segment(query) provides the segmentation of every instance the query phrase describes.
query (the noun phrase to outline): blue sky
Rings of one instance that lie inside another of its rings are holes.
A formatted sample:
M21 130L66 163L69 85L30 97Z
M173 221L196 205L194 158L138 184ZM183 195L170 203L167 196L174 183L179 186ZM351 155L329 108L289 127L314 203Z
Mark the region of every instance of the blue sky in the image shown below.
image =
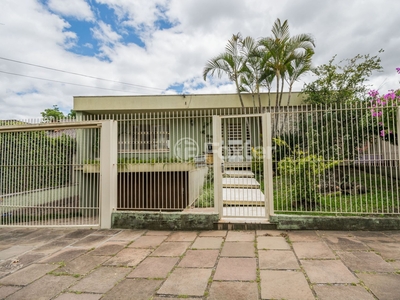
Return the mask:
M312 34L316 41L315 65L326 63L336 54L339 60L353 57L357 54L377 55L382 47L385 51L381 55L384 72L373 74L370 81L371 88L380 88L382 92L399 87L399 76L394 69L400 66L399 50L400 38L397 32L400 27L400 3L395 0L316 1L312 0L280 1L264 0L108 0L2 0L0 4L0 33L2 40L0 51L0 119L15 119L39 117L41 111L56 104L67 112L73 107L73 95L111 95L223 93L235 93L235 88L227 78L203 81L202 70L207 60L223 51L227 40L237 32L257 38L270 35L272 25L277 18L289 21L291 34L307 33ZM299 91L305 83L314 79L309 74L293 87Z

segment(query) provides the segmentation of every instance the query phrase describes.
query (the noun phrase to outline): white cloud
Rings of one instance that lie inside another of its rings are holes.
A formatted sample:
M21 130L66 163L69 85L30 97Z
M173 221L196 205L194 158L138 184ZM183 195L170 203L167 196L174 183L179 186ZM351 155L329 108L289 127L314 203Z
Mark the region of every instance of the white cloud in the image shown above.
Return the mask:
M88 3L84 0L67 0L69 1L61 0L48 0L48 7L53 11L62 15L66 17L71 17L75 18L79 20L93 21L94 17L93 13Z
M115 13L120 20L123 26L132 27L139 32L145 32L154 30L154 23L160 19L164 19L164 10L167 9L168 0L155 0L151 1L147 0L137 0L133 1L129 0L94 0L98 3L106 5L115 11Z
M92 28L93 37L98 40L103 44L108 45L112 45L119 41L122 37L117 33L113 31L110 25L105 23L101 21L95 26L97 27Z

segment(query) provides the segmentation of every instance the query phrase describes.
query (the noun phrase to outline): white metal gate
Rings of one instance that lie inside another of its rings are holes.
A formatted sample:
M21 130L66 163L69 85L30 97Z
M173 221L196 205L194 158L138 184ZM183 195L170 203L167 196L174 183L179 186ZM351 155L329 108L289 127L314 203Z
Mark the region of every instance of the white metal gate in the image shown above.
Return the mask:
M214 189L216 203L221 218L259 218L268 220L271 213L273 213L272 170L272 166L270 118L270 114L254 114L252 115L222 116L214 116L213 121L213 135L215 190Z
M104 138L103 128L104 122L74 122L70 120L61 120L56 123L47 122L35 123L16 121L3 122L0 127L0 226L100 226L100 204L101 194L106 195L108 187L112 182L103 188L100 161L107 153L100 153L100 149L103 144L100 140ZM112 164L109 154L104 166ZM104 228L108 226L109 221L105 220Z

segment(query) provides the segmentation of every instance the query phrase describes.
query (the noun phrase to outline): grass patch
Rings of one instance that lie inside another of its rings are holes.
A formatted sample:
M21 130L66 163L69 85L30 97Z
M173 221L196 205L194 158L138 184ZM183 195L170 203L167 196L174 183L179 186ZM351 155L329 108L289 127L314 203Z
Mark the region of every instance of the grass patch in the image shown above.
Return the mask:
M353 182L361 185L366 188L366 192L362 194L344 194L338 191L327 194L320 194L319 200L308 207L295 205L293 199L291 199L292 191L292 185L291 178L283 176L276 176L273 178L274 188L274 208L277 213L281 212L293 214L302 214L307 213L327 215L357 215L362 214L367 215L371 214L378 215L400 215L400 181L377 172L368 172L354 168L348 168L346 173L347 177L347 182Z

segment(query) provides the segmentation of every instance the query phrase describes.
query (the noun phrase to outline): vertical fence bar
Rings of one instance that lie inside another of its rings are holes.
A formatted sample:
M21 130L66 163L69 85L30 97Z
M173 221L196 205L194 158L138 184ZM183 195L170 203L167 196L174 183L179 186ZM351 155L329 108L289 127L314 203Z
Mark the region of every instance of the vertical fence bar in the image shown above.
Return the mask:
M264 113L262 116L262 130L263 128L262 134L264 154L264 164L263 168L264 176L264 190L265 212L265 216L268 221L270 216L274 214L273 187L273 182L272 149L272 133L271 128L272 124L271 119L271 113Z
M117 122L112 120L102 121L101 135L100 154L100 206L101 217L100 222L101 228L107 229L111 228L111 212L116 209L117 205Z
M213 158L214 180L214 206L218 212L221 218L223 213L222 184L222 149L221 126L221 117L214 115L212 120L213 130L213 143L212 147L213 153Z

